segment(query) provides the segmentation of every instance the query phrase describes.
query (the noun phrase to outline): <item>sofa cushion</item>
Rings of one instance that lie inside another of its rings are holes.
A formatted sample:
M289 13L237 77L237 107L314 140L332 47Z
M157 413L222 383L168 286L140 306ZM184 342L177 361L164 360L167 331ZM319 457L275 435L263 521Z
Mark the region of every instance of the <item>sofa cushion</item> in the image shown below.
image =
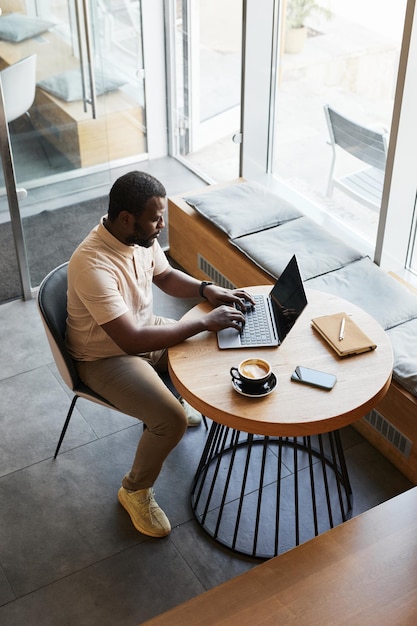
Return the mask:
M276 278L280 275L291 257L295 252L303 281L311 278L335 270L363 257L359 252L328 232L306 216L287 222L279 226L263 231L234 239L230 242L247 256L250 260Z
M6 41L17 43L38 35L48 30L54 26L53 22L34 17L30 17L19 13L11 13L0 17L0 39Z
M403 387L413 395L417 397L417 319L415 319L388 330L387 333L391 341L394 355L393 378Z
M344 298L362 308L377 320L385 330L396 327L400 324L417 318L417 297L401 284L372 262L370 258L366 257L338 270L307 281L305 286L311 288L329 292Z
M264 230L278 225L287 221L301 217L302 213L290 203L256 183L239 183L207 192L188 196L184 198L188 204L232 238Z
M80 69L74 69L58 74L52 76L37 83L37 86L43 89L52 95L57 97L67 102L82 100L83 96L82 87L82 79ZM95 83L97 96L116 90L126 83L111 72L105 70L95 69Z

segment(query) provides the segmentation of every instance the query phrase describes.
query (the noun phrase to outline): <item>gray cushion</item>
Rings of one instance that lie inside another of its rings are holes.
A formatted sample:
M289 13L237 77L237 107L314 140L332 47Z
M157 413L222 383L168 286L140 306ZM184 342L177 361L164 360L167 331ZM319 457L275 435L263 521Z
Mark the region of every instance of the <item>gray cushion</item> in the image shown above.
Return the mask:
M381 269L368 258L364 258L345 267L330 273L307 281L305 286L332 293L348 300L365 310L378 321L385 330L392 328L403 323L417 318L417 297L404 286Z
M279 276L294 253L297 257L301 275L304 280L332 271L363 257L361 253L346 244L340 239L332 235L308 217L301 218L287 222L277 227L235 239L230 242L246 255L251 260L275 278Z
M393 377L400 385L415 396L417 396L417 319L415 319L395 327L387 331L392 344L394 356Z
M0 17L0 39L11 42L17 43L29 38L34 37L46 31L54 26L53 22L16 13L11 13Z
M74 69L58 74L38 82L37 85L49 93L67 102L82 100L82 84L81 73L79 69ZM95 72L95 78L96 92L98 96L116 90L127 82L121 80L109 72L97 69ZM87 95L90 96L89 92Z
M183 198L198 212L213 223L232 238L259 231L276 226L289 220L295 219L303 215L293 205L256 183L240 183L197 195L191 195Z

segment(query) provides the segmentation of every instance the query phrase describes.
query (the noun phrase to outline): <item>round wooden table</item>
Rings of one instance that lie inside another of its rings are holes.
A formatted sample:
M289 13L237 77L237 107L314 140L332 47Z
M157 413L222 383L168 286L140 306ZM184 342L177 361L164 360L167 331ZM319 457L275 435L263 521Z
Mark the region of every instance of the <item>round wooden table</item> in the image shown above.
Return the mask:
M363 310L343 299L323 292L307 290L308 305L279 348L220 350L214 333L205 332L169 349L169 371L176 389L194 407L213 422L193 483L191 498L194 515L207 533L222 544L240 553L261 558L274 556L347 519L351 511L351 489L339 429L366 415L386 394L391 380L393 361L391 344L381 326ZM311 318L339 312L348 314L377 345L377 350L340 359L311 326ZM256 355L268 360L277 379L277 385L273 392L261 398L249 398L236 392L231 383L230 368L249 356ZM297 364L335 374L338 382L330 392L291 381L291 375ZM200 316L211 308L204 301L187 313L185 318ZM269 292L271 287L250 287L252 293ZM287 519L295 521L290 528Z

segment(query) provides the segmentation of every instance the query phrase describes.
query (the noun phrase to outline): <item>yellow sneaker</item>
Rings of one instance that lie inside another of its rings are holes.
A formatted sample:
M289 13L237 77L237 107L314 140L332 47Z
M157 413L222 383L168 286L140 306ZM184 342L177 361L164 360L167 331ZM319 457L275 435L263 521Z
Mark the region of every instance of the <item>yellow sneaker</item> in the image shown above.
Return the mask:
M136 491L130 491L121 486L118 492L118 500L128 513L134 526L139 532L152 537L163 537L169 534L171 530L171 526L169 521L165 514L155 501L153 488L149 488Z

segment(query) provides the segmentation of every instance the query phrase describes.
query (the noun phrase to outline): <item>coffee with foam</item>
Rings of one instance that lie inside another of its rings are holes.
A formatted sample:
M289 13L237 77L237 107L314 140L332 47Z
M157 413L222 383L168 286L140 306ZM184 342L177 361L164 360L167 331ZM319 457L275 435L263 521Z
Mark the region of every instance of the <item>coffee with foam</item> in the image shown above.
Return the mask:
M240 372L245 378L256 379L262 379L269 374L269 370L263 362L258 361L256 362L245 362L240 368Z
M263 359L257 358L249 358L251 359L246 359L240 363L238 367L233 367L229 370L232 377L245 387L249 387L252 389L263 386L270 378L272 374L271 367L269 363Z

